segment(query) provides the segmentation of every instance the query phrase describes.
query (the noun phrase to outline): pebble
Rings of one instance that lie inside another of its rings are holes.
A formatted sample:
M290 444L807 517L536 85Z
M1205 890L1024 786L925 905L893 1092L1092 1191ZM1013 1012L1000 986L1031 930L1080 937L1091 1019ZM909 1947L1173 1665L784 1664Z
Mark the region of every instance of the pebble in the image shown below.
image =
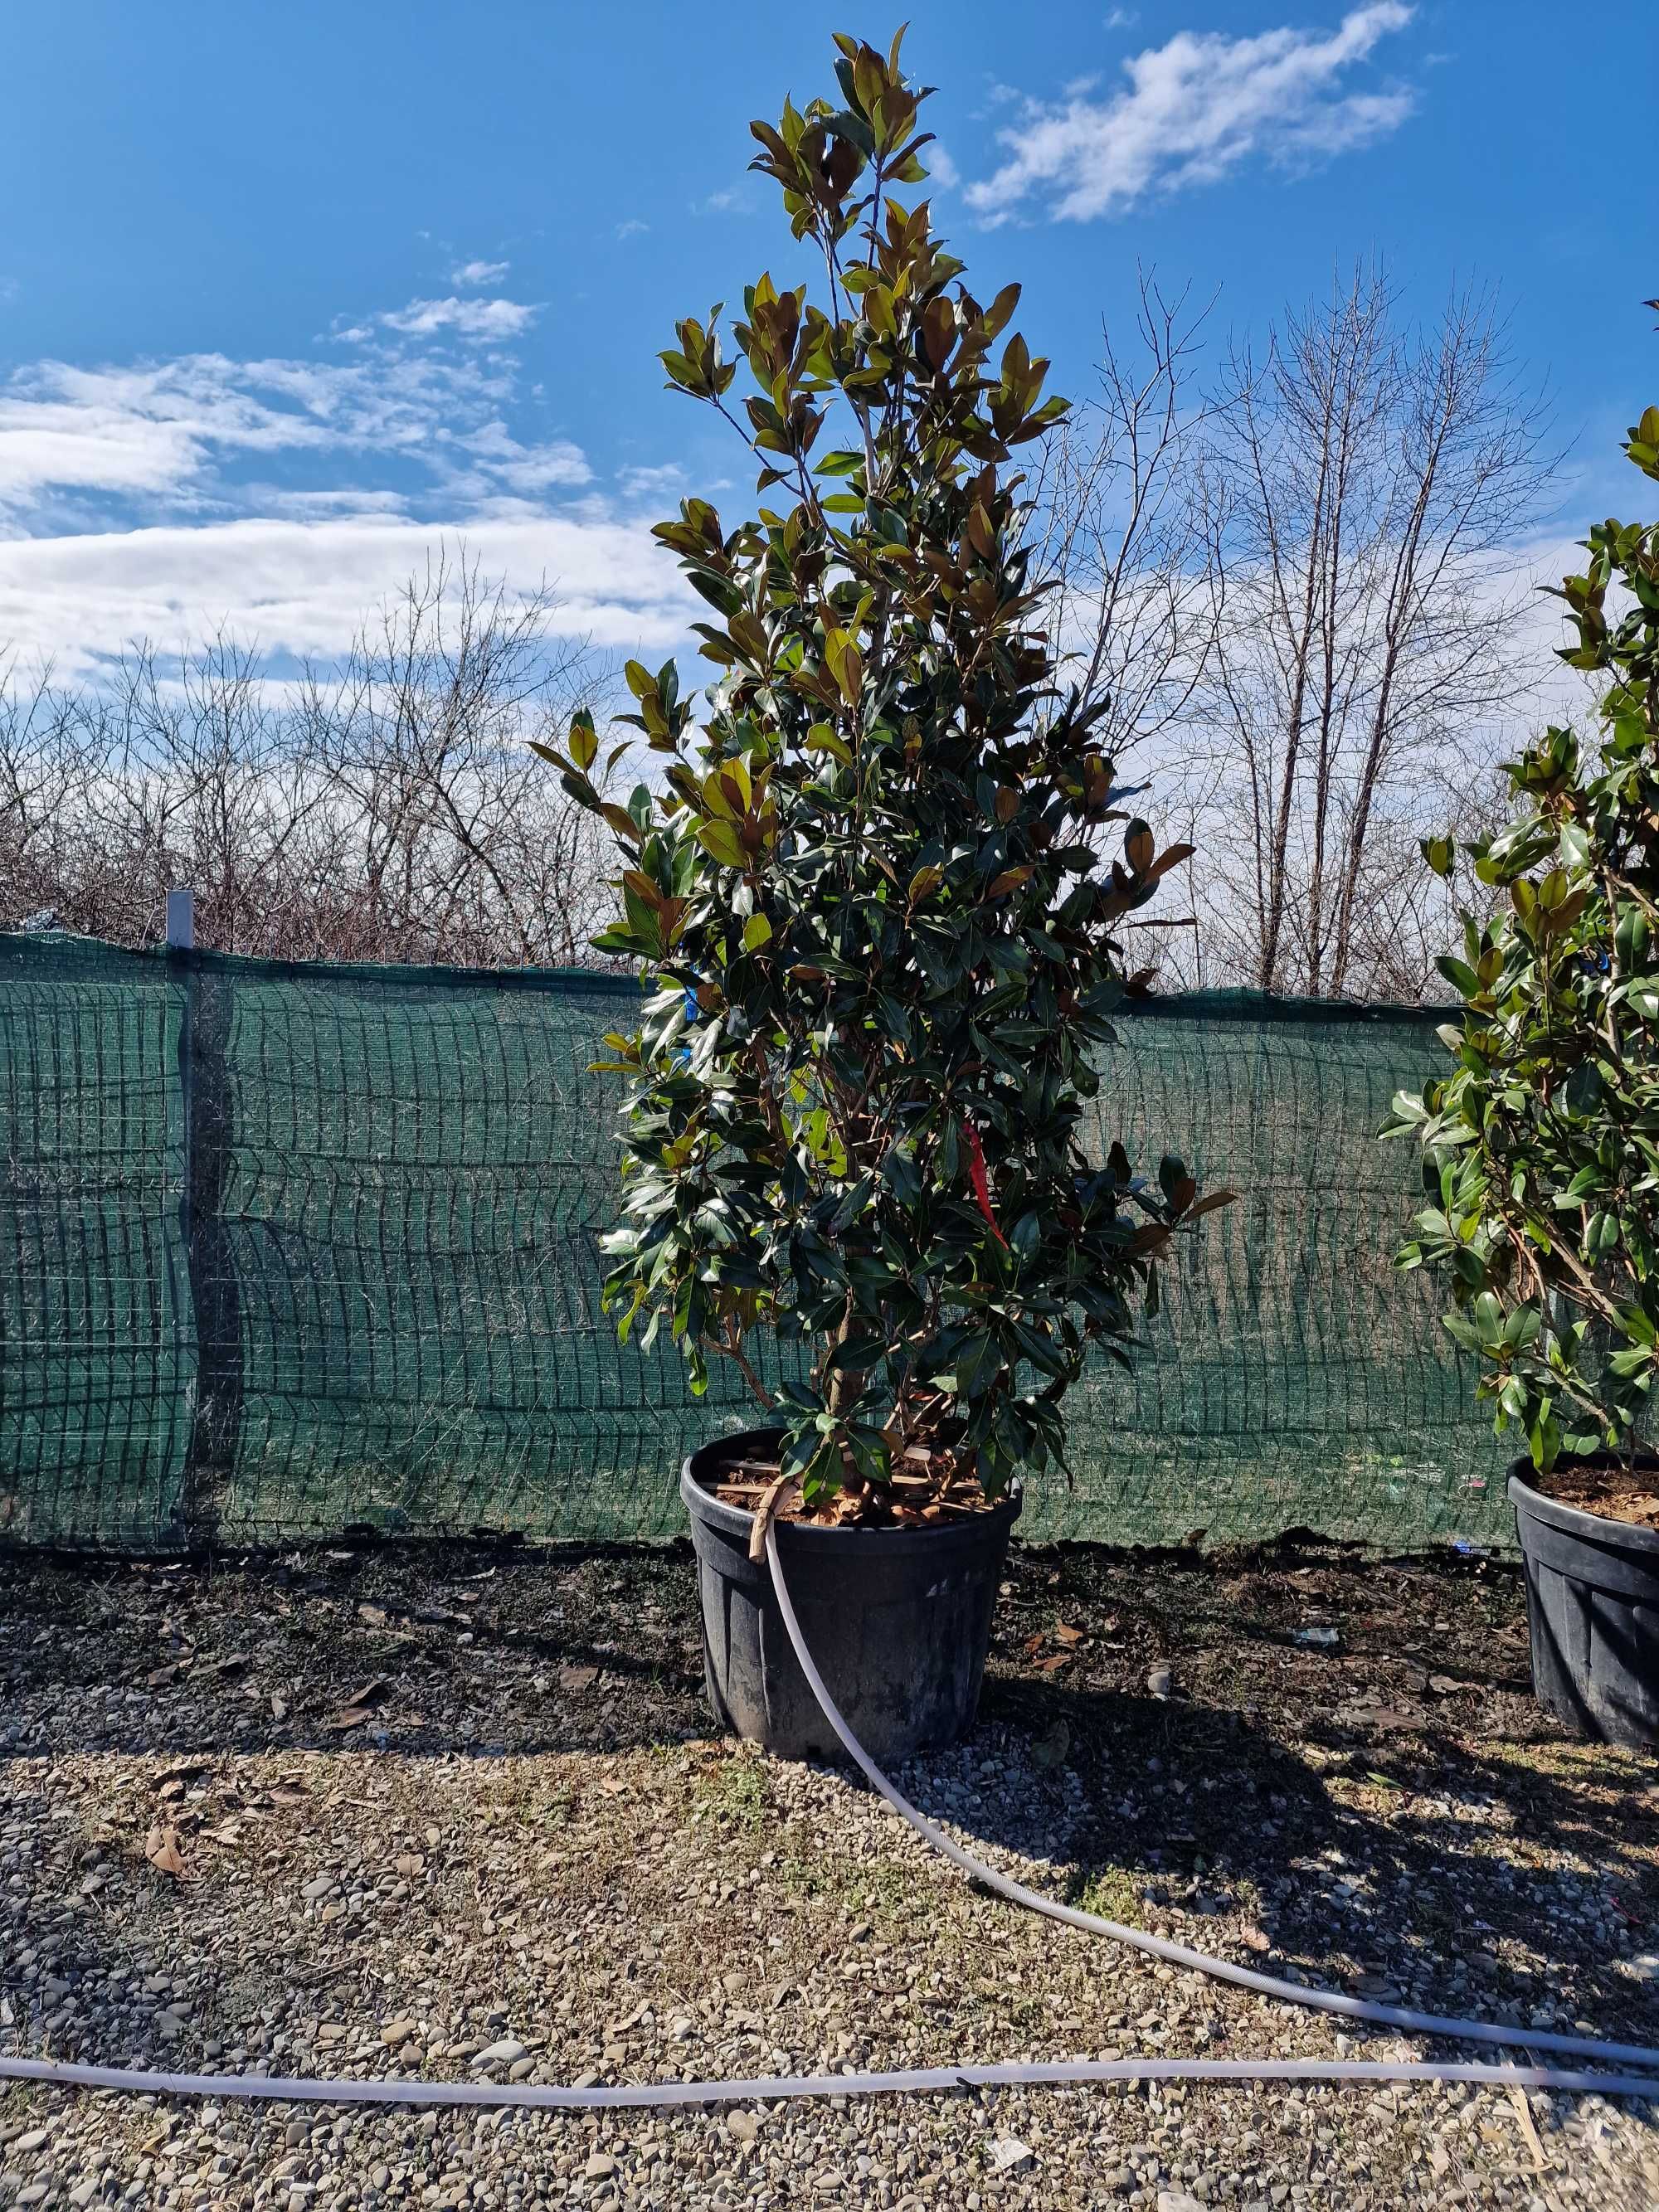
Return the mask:
M714 1738L698 1705L688 1565L661 1557L510 1558L439 1573L387 1553L337 1573L308 1553L286 1582L230 1568L198 1592L189 1570L100 1570L100 1581L0 1561L8 1792L0 1809L0 2047L227 2069L473 2074L482 2082L714 2077L1133 2051L1330 2055L1334 2027L1000 1906L937 1863L844 1771L773 1762ZM0 2204L363 2212L576 2211L749 2212L835 2204L848 2212L1319 2212L1351 2204L1624 2212L1659 2203L1659 2148L1650 2107L1534 2096L1550 2174L1537 2178L1511 2103L1498 2091L1163 2084L1132 2090L1028 2090L619 2112L167 2104L9 2087L0 2108ZM1062 1684L992 1705L968 1747L915 1762L897 1779L923 1808L1014 1876L1104 1911L1242 1957L1248 1930L1311 1978L1377 1977L1434 2008L1477 2002L1641 2036L1659 1936L1645 1917L1656 1856L1630 1763L1557 1758L1540 1784L1558 1826L1528 1824L1521 1809L1553 1743L1477 1727L1480 1692L1458 1704L1478 1756L1452 1755L1430 1735L1333 1753L1328 1711L1311 1689L1300 1738L1279 1703L1232 1726L1202 1643L1222 1613L1171 1606L1152 1632L1126 1585L1110 1698L1087 1673L1106 1636L1102 1609L1048 1590L1037 1553L1012 1566L1034 1626L1074 1620L1089 1633ZM252 1719L179 1681L127 1709L103 1685L143 1680L176 1632L204 1651L248 1650ZM159 1890L139 1851L179 1746L212 1749L174 1802L191 1883ZM384 1748L307 1737L351 1685L386 1679ZM1181 1701L1157 1717L1128 1692L1147 1672L1165 1634L1180 1636ZM43 1592L71 1587L112 1619L40 1646ZM1255 1579L1268 1618L1305 1620L1322 1592L1268 1567ZM566 1654L599 1674L579 1698L557 1687ZM1355 2053L1418 2057L1417 2045L1356 2033ZM306 1724L261 1741L274 1693ZM472 1624L478 1661L456 1661L455 1615ZM1522 1620L1520 1594L1494 1586L1480 1601ZM1056 1758L1054 1698L1079 1717ZM385 1600L384 1629L356 1610Z
M510 2038L503 2038L489 2045L474 2054L470 2061L474 2070L481 2070L495 2065L509 2065L525 2057L526 2049L522 2042Z

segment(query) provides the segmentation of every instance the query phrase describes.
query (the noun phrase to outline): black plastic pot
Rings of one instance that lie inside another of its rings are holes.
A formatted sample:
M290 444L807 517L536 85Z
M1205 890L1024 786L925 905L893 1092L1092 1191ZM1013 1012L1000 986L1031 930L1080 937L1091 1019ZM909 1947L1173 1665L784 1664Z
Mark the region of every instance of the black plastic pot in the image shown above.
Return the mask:
M991 1510L939 1528L884 1529L828 1528L780 1521L776 1529L781 1567L808 1649L854 1734L879 1764L957 1742L973 1725L1010 1531L1022 1504L1017 1491ZM685 1460L679 1489L689 1510L698 1568L707 1687L721 1724L785 1757L838 1759L842 1752L793 1653L766 1563L748 1559L752 1514L720 1502L702 1485L738 1458L775 1457L779 1434L763 1429L720 1439Z
M1533 1675L1535 1694L1547 1708L1588 1737L1647 1749L1659 1746L1659 1529L1620 1522L1550 1498L1531 1486L1529 1462L1519 1461L1511 1469L1509 1485L1526 1572Z

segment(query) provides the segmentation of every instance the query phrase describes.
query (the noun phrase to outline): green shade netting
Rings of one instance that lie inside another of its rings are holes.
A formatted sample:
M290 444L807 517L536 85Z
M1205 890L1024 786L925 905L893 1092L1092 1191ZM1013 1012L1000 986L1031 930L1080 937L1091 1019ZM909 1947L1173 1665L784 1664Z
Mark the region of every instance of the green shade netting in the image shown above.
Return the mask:
M636 986L606 975L302 965L193 953L131 953L76 939L0 939L0 1541L153 1550L339 1534L518 1530L537 1538L654 1539L680 1526L674 1473L690 1444L755 1418L738 1377L724 1371L694 1401L678 1351L620 1346L599 1306L598 1237L615 1215L613 1085L587 1071L602 1032L628 1020ZM1441 1054L1432 1013L1206 993L1133 1006L1104 1063L1098 1130L1150 1165L1165 1148L1242 1194L1182 1245L1133 1374L1102 1364L1074 1402L1073 1486L1053 1477L1028 1502L1025 1534L1123 1543L1261 1538L1295 1524L1399 1550L1449 1537L1507 1545L1502 1446L1474 1403L1471 1373L1439 1325L1437 1287L1392 1268L1417 1184L1414 1148L1376 1140L1395 1088L1419 1085Z

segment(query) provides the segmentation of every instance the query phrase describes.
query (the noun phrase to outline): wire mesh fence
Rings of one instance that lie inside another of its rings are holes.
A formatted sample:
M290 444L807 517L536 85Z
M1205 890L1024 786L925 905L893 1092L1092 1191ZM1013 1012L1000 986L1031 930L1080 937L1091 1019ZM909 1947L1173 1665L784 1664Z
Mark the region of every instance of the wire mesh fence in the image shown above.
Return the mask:
M637 994L630 980L591 974L313 966L181 951L143 955L65 939L0 938L0 1542L161 1551L342 1534L520 1531L532 1538L656 1539L679 1526L674 1473L689 1445L755 1418L728 1375L694 1400L676 1350L620 1346L599 1307L598 1237L615 1212L613 1088L588 1062ZM1439 1049L1422 1011L1315 1006L1229 993L1151 1001L1125 1016L1098 1102L1102 1144L1120 1134L1135 1158L1170 1148L1243 1194L1183 1247L1133 1374L1101 1366L1077 1407L1073 1482L1048 1480L1027 1506L1026 1534L1124 1543L1249 1540L1297 1525L1402 1549L1449 1536L1506 1544L1501 1457L1429 1287L1390 1267L1415 1184L1411 1148L1376 1141L1393 1089L1421 1081Z

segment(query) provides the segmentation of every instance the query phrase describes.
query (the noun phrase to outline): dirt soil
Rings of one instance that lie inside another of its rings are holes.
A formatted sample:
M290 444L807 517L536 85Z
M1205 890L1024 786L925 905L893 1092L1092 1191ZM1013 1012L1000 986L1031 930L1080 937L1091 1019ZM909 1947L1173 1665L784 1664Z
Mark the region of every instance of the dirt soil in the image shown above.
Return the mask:
M1219 1987L976 1893L841 1771L787 1765L719 1740L702 1697L693 1565L684 1547L621 1552L335 1549L201 1568L0 1559L0 2048L168 2068L605 2081L1117 2053L1422 2056L1421 2049ZM1228 1559L1014 1547L975 1739L906 1771L904 1786L933 1816L1033 1885L1249 1964L1439 2011L1506 2016L1659 2045L1659 1765L1569 1738L1531 1702L1519 1580L1504 1564L1375 1560L1325 1547ZM0 2206L636 2207L1139 2208L1649 2207L1659 2202L1658 2106L1534 2094L1276 2086L853 2100L666 2115L522 2116L180 2104L19 2087L0 2092Z
M702 1486L726 1504L775 1518L825 1527L884 1528L894 1531L936 1526L991 1511L993 1505L975 1474L959 1474L951 1452L916 1450L906 1455L890 1485L879 1488L860 1482L854 1471L830 1500L809 1510L798 1481L782 1482L778 1459L743 1457L734 1459L703 1479Z
M1659 1468L1645 1467L1634 1469L1618 1465L1561 1464L1547 1474L1532 1476L1532 1486L1551 1498L1611 1520L1642 1527L1659 1527Z

